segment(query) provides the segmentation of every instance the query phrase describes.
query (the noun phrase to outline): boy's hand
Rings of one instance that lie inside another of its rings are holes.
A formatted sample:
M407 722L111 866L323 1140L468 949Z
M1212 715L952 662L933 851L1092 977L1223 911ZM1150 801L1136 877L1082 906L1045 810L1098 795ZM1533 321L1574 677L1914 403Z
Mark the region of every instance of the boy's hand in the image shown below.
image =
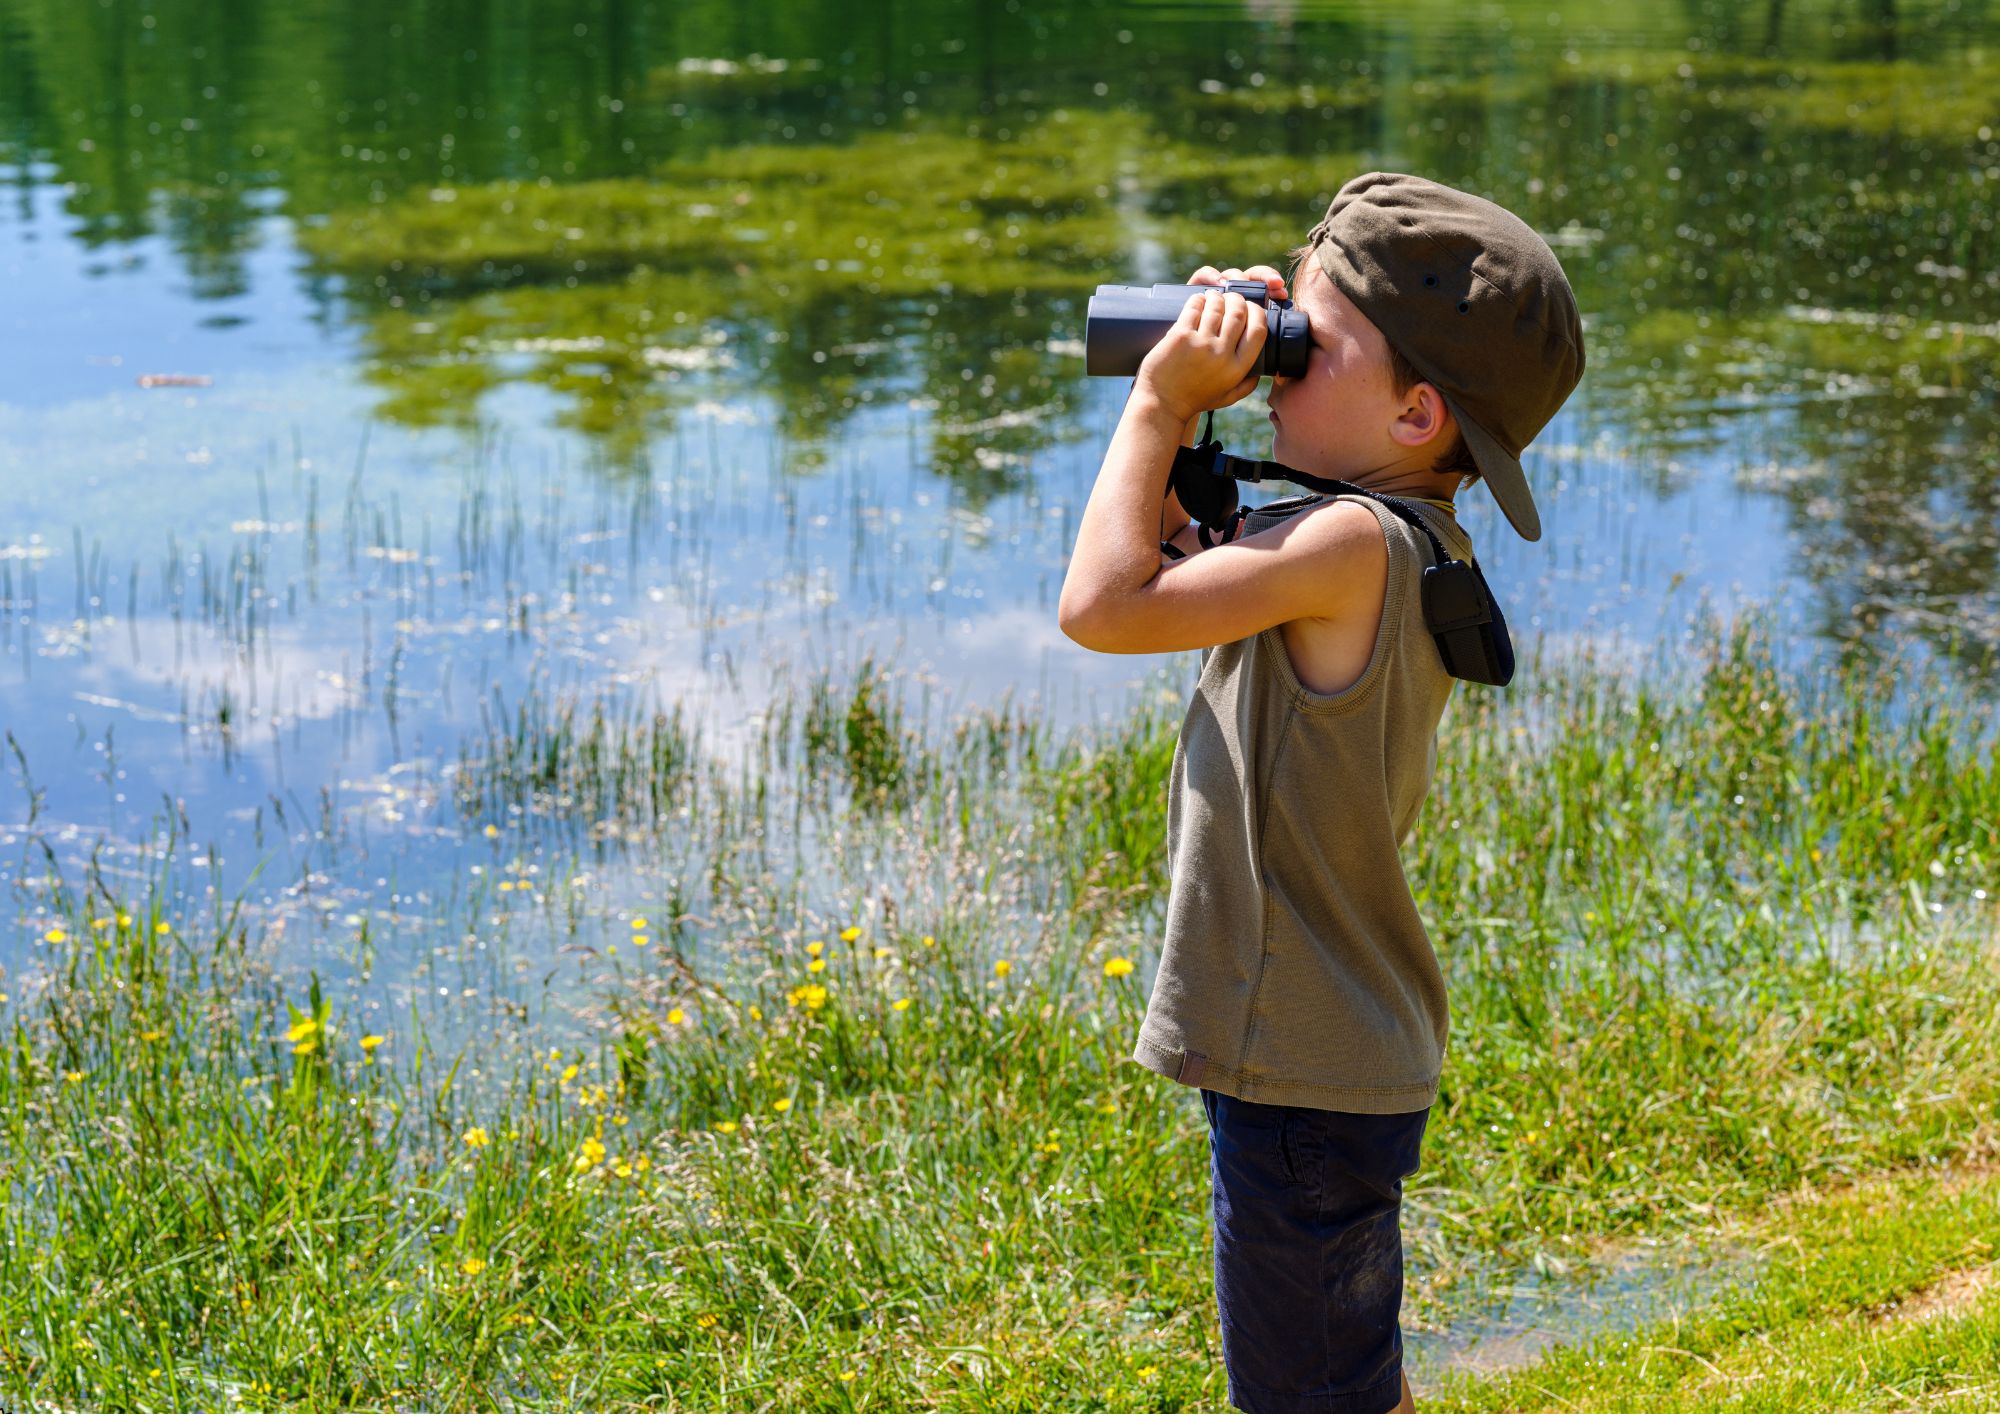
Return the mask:
M1255 265L1245 270L1231 268L1218 272L1214 267L1205 265L1192 275L1183 283L1219 285L1233 280L1264 279L1273 299L1288 299L1282 276L1274 268L1264 265Z
M1180 337L1180 330L1189 322L1185 309L1180 323L1155 345L1140 368L1136 386L1144 386L1186 422L1190 431L1182 435L1181 442L1191 442L1194 420L1212 408L1223 408L1250 396L1258 383L1258 374L1250 374L1247 380L1232 380L1232 384L1220 389L1212 398L1188 404L1185 411L1168 396L1162 397L1162 386L1155 381L1148 386L1148 365L1155 358L1172 358L1172 354L1162 352L1168 343ZM1284 277L1269 266L1251 266L1245 271L1232 266L1226 270L1217 270L1212 266L1203 266L1188 277L1187 284L1221 284L1226 280L1262 280L1270 290L1270 299L1285 300ZM1261 357L1266 335L1266 321L1246 314L1246 324L1254 324L1257 331L1247 337L1256 339L1256 354L1244 361L1245 368L1256 368L1256 359ZM1249 304L1239 296L1231 296L1243 304ZM1254 314L1262 314L1262 310L1254 310ZM1210 368L1214 368L1214 360L1210 360ZM1191 349L1186 356L1194 356Z
M1192 298L1179 319L1143 360L1134 387L1147 392L1183 424L1209 410L1230 405L1254 391L1262 375L1256 370L1268 335L1264 307L1253 307L1238 294L1219 292ZM1228 279L1263 278L1273 298L1285 298L1283 278L1268 266L1254 266L1245 271L1204 266L1188 279L1189 284L1219 284Z

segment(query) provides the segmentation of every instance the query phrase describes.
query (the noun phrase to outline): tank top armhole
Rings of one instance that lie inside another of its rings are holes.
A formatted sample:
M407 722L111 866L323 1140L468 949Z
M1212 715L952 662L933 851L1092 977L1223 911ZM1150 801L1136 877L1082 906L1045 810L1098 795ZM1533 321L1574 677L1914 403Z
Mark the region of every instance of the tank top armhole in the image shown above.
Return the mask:
M1330 499L1361 502L1374 514L1384 538L1388 558L1382 607L1368 661L1359 678L1336 694L1316 693L1299 680L1285 647L1280 626L1269 628L1260 636L1267 646L1272 668L1296 707L1307 712L1337 714L1354 710L1371 695L1400 650L1406 594L1416 592L1411 583L1412 552L1408 537L1415 535L1395 514L1366 496L1341 495Z

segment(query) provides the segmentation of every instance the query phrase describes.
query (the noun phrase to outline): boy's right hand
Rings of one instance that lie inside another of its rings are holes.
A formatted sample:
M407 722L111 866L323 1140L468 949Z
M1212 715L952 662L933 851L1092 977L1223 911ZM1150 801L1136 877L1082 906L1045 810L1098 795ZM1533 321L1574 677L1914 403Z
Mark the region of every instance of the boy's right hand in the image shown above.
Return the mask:
M1203 266L1182 283L1188 284L1221 285L1233 280L1263 279L1273 299L1289 299L1283 278L1273 267L1259 264L1244 270L1232 267L1221 271L1210 265ZM1197 415L1186 424L1181 441L1182 445L1192 447L1196 442L1201 414Z

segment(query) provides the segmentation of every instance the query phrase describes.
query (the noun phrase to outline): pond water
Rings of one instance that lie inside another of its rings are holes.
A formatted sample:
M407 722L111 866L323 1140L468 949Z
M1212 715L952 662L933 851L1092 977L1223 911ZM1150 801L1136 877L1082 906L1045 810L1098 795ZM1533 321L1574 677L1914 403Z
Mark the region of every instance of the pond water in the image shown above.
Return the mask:
M10 738L0 799L0 858L23 920L0 966L31 964L50 856L71 872L90 854L139 879L172 841L183 905L293 922L283 947L391 1010L502 988L505 970L439 985L425 941L501 870L574 875L581 866L519 812L455 809L450 764L523 702L594 697L681 709L710 759L746 763L774 708L875 663L936 718L1006 702L1067 725L1186 693L1196 658L1092 655L1055 627L1063 568L1125 386L1081 374L1082 307L1097 282L1178 279L1200 264L1278 263L1350 175L1414 170L1496 197L1546 233L1580 295L1590 359L1584 384L1525 457L1546 537L1520 542L1479 488L1461 511L1520 640L1665 654L1696 609L1770 605L1803 656L1918 646L1986 692L2000 638L2000 422L1994 196L2000 189L2000 23L1985 3L1487 4L877 5L793 4L770 16L701 0L477 8L248 2L225 9L0 0L0 495L0 720ZM660 857L589 875L587 914L613 930L667 887ZM478 942L544 974L577 925L534 916ZM1261 392L1218 419L1236 449L1265 453Z

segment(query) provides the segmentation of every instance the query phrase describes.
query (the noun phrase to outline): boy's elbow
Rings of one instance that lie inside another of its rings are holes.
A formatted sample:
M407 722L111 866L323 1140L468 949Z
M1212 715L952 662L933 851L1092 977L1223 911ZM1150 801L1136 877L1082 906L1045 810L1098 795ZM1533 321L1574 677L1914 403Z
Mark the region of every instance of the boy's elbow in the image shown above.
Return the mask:
M1057 615L1059 628L1072 641L1085 648L1096 648L1093 639L1093 617L1090 613L1088 604L1082 597L1065 592L1059 599Z

